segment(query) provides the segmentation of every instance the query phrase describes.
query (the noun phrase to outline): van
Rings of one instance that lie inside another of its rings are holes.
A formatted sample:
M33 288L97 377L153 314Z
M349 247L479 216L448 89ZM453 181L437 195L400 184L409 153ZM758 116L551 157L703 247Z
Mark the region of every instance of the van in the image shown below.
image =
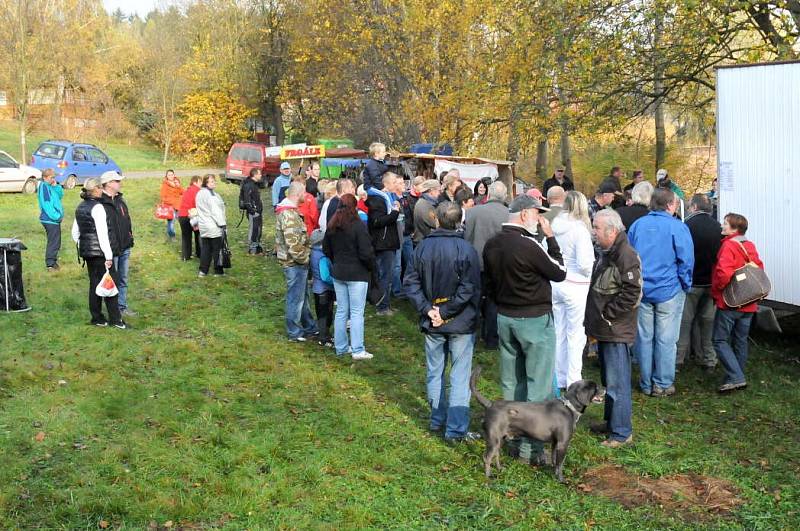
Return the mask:
M256 168L260 169L263 177L262 182L270 186L279 174L280 158L276 156L268 156L268 144L253 142L237 142L232 145L227 156L225 171L225 178L227 182L240 184L248 176L251 169Z

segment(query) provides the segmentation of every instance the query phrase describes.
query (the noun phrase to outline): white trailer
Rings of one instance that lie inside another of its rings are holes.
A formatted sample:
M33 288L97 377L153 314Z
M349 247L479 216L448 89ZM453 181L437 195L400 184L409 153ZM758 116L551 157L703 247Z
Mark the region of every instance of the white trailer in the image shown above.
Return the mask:
M756 245L773 285L767 304L777 309L800 310L800 61L730 66L717 69L716 91L717 103L718 211L721 219L730 211L747 217L749 226L746 236Z

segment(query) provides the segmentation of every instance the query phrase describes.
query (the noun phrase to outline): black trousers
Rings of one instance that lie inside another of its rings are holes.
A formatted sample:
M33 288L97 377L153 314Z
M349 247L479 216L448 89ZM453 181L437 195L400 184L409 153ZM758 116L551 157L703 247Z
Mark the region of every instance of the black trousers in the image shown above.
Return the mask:
M111 322L112 324L121 322L122 320L118 303L118 296L102 298L96 295L95 290L106 271L105 264L105 259L101 257L95 258L87 258L86 263L89 279L89 308L93 323ZM112 264L110 271L112 277L117 285L119 285L119 277L116 270ZM102 312L102 305L104 299L105 301L108 314L108 319L105 318Z
M47 243L45 257L46 266L49 267L57 265L58 255L61 245L61 224L54 224L42 223L46 233Z
M199 231L196 231L192 228L189 217L179 217L178 219L181 230L182 250L182 259L189 260L192 256L192 239L194 239L195 256L200 258L201 252L201 247Z
M499 344L499 339L497 323L497 307L494 301L486 295L482 295L481 306L482 319L481 322L481 337L486 347L493 348L497 348ZM488 275L483 271L481 274L482 293L487 293Z
M248 234L249 252L253 253L261 251L261 241L263 221L264 220L260 212L256 216L248 214L249 229Z
M224 270L221 264L221 251L223 243L223 239L221 236L216 238L201 238L201 247L200 264L199 269L202 273L207 274L213 261L214 271L217 274L224 274Z
M314 293L315 310L317 318L317 326L320 336L320 340L325 341L331 339L330 331L330 327L333 322L333 305L335 298L335 292L331 291L327 291L320 294Z

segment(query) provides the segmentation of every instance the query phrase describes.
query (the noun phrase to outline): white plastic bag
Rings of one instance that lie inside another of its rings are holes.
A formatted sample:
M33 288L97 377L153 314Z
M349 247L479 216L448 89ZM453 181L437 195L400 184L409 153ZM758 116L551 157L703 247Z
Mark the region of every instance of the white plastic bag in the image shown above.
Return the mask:
M118 289L112 277L108 268L103 276L100 282L97 286L95 290L96 295L100 297L113 297L118 295Z

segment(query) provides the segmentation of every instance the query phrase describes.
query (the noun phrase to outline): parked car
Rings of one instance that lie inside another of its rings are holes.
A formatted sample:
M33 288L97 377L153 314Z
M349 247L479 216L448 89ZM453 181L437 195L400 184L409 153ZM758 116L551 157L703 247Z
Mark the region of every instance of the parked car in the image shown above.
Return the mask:
M239 183L247 177L252 168L260 168L263 177L262 182L271 185L279 173L280 157L268 155L268 144L252 142L236 142L231 147L226 161L225 180L234 183Z
M107 155L95 145L59 140L48 140L41 143L31 157L31 165L40 170L51 168L55 171L56 181L66 189L72 189L78 184L82 184L86 179L99 176L106 171L115 171L121 174L121 168Z
M41 178L42 172L36 168L19 163L10 155L4 151L0 151L0 192L21 192L31 194L36 192L37 188L37 183Z

